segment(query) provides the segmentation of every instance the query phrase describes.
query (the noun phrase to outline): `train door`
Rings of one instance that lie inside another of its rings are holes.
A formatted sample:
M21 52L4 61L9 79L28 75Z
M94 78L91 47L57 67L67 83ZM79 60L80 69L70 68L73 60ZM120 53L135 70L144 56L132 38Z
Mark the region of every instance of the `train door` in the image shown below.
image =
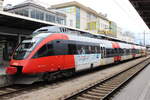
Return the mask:
M3 65L3 58L4 46L5 46L4 43L0 42L0 67L4 66Z
M106 54L106 48L104 47L102 47L102 59L104 59Z
M55 55L54 62L57 68L61 70L61 69L65 69L66 61L65 63L66 59L65 55L67 55L67 45L64 40L55 40L57 41L53 41L54 51Z
M62 70L64 67L65 60L64 57L65 59L64 54L65 56L64 51L66 49L63 49L64 46L61 40L54 40L56 41L49 42L41 47L36 53L33 58L35 59L32 59L32 64L36 64L31 66L38 66L37 67L34 68L36 69L38 67L38 71L37 72L55 71Z
M100 49L101 53L101 56L100 65L104 65L105 63L105 58L104 60L105 56L105 48L103 44L100 45L101 51Z
M89 61L91 53L92 53L92 46L89 46L90 51L89 49L90 54L86 54L86 47L85 49L86 45L81 44L77 44L77 55L75 55L75 61L76 71L80 71L82 70L89 69L91 67L90 63L91 65L91 61Z

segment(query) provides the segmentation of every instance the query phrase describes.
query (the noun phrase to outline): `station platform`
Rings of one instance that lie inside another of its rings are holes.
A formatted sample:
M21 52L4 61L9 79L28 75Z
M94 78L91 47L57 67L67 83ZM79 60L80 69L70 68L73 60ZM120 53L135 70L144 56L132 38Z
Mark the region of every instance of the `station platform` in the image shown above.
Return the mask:
M0 75L5 75L6 74L5 71L6 67L0 66Z
M10 85L11 83L8 78L5 72L6 67L4 67L0 66L0 87L2 87Z
M149 75L150 71L150 65L148 65L147 68L146 68L137 76L132 80L131 81L128 85L127 83L127 86L120 90L118 94L114 96L111 100L150 100L150 73Z

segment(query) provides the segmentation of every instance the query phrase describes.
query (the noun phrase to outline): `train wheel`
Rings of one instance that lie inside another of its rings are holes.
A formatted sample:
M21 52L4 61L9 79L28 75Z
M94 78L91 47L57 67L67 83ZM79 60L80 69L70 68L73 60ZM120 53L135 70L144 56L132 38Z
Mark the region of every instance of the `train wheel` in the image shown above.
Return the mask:
M90 69L91 70L95 69L94 68L94 66L92 62Z
M72 70L65 70L67 71L63 72L63 76L68 77L73 76L75 73L75 69L70 69Z
M50 72L44 74L43 76L43 80L47 82L54 81L57 79L59 79L63 77L69 77L74 75L75 73L75 69L70 69L68 70L55 72L50 73Z
M48 82L53 81L57 79L57 77L55 73L55 72L51 73L45 73L43 77L43 80Z

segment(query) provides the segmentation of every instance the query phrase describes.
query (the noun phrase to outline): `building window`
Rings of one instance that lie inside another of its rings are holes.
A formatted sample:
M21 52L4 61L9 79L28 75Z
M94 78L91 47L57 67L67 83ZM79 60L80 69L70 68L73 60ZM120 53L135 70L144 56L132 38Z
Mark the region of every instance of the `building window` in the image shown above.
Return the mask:
M40 19L40 20L44 20L44 13L40 11L36 10L32 10L31 13L31 18Z
M19 10L17 10L16 9L15 14L23 15L21 16L27 16L28 18L29 14L29 9L23 9Z
M60 17L57 17L56 22L56 23L60 24L64 24L64 19Z
M96 30L96 22L91 22L87 24L88 31L89 30Z
M70 25L72 28L73 24L73 20L70 20Z
M76 8L76 28L79 28L80 30L80 8Z
M55 23L55 16L54 15L46 14L46 21L53 22Z

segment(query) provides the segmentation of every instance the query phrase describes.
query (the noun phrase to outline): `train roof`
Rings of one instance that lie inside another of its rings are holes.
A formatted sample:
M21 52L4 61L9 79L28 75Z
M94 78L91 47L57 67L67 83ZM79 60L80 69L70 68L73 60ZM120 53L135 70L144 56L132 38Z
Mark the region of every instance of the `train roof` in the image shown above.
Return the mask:
M71 34L84 36L92 38L102 39L107 40L118 42L120 42L130 44L142 46L144 45L140 45L135 43L124 41L114 37L107 36L100 34L95 34L88 31L86 31L78 29L71 28L59 26L45 26L47 27L43 27L38 29L33 32L33 36L34 35L42 33L49 33L47 32L52 33L66 33Z

